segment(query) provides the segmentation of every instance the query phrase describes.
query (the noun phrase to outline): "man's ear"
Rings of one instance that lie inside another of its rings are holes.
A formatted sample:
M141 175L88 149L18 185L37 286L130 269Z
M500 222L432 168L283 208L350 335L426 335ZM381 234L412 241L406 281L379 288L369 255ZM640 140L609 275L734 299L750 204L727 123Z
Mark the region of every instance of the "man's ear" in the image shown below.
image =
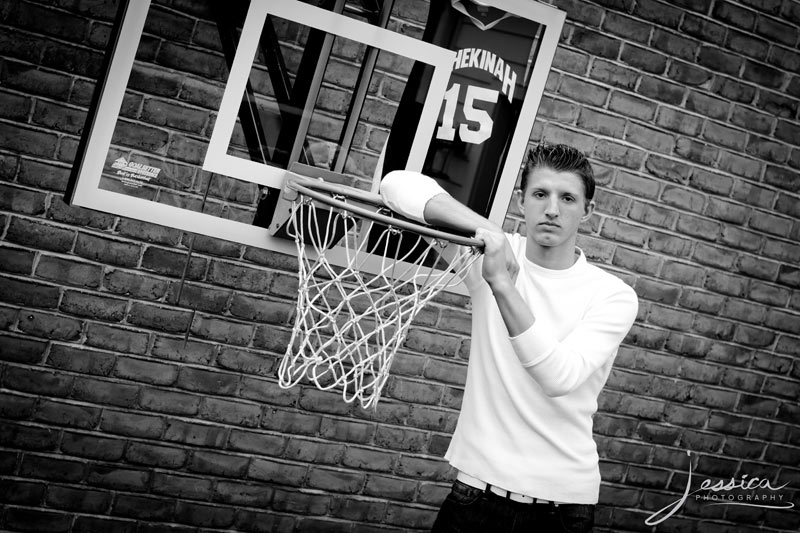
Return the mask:
M594 200L592 200L585 204L585 214L581 217L581 221L584 222L588 220L590 218L594 211L596 205Z
M524 213L524 194L522 190L518 188L514 190L513 195L518 207L520 211L520 212Z

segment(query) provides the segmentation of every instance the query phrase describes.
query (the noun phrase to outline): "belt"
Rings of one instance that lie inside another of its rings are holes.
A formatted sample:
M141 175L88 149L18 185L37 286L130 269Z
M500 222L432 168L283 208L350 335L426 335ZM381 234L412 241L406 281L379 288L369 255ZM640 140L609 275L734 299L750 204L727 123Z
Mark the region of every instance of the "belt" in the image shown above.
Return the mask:
M548 504L559 505L559 502L554 502L517 493L500 488L482 481L459 470L456 479L470 486L482 490L487 490L492 493L515 502L527 504Z

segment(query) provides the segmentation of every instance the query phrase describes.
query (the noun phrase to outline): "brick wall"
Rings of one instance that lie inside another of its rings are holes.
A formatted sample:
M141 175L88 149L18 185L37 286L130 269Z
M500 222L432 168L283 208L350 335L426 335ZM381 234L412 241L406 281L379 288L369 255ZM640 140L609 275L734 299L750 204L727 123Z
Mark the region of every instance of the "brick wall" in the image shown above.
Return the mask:
M442 458L457 417L468 349L468 301L448 294L423 311L394 366L385 396L376 411L363 411L314 388L279 389L273 376L290 331L294 275L292 258L198 236L187 267L189 236L176 230L65 205L63 195L114 14L114 3L100 0L0 0L0 483L0 531L305 531L380 532L424 530L431 522L453 475ZM554 2L569 15L531 139L572 143L591 155L600 181L597 213L583 229L580 243L590 258L622 276L640 296L640 314L619 355L594 423L604 478L598 515L599 531L793 531L800 528L798 512L704 504L690 499L678 513L653 529L643 521L684 493L690 461L696 489L700 479L761 478L780 486L783 499L800 505L800 386L800 2L793 0L607 0ZM398 0L399 11L412 34L426 9L422 0ZM178 281L186 266L189 279L181 305L176 305ZM187 345L181 334L192 320L190 309L198 309ZM512 211L506 226L517 229L522 219Z

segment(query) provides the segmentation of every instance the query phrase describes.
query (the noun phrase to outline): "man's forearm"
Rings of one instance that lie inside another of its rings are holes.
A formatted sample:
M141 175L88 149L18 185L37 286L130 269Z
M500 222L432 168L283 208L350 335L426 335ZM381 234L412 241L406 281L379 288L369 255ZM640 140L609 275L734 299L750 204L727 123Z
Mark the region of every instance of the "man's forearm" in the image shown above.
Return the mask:
M500 281L490 282L489 283L502 318L510 337L515 337L521 334L530 328L535 323L535 317L531 311L530 307L524 300L519 292L514 285L513 281L510 279Z

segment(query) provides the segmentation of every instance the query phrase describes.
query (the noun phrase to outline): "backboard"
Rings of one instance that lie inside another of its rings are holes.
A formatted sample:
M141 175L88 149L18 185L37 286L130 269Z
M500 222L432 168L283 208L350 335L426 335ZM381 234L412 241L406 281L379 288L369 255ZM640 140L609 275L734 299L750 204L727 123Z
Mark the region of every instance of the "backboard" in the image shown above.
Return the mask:
M297 253L294 242L269 232L282 187L290 168L326 169L331 178L374 193L382 176L394 167L423 171L437 178L449 192L501 224L511 197L564 19L562 11L528 0L430 2L427 15L411 17L406 0L364 2L356 0L204 0L176 6L165 0L130 0L121 4L106 68L83 135L66 200L70 203L292 255Z

